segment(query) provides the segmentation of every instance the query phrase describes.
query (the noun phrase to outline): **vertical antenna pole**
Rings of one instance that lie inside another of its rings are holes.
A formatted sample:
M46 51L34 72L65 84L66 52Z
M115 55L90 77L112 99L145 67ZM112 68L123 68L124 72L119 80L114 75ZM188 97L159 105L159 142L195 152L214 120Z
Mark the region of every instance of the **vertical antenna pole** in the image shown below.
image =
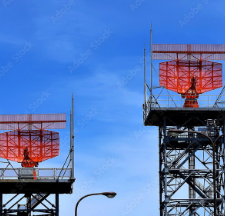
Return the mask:
M147 103L147 99L146 86L146 49L144 44L144 103L145 107Z
M73 167L72 166L72 109L70 109L70 165L71 171ZM72 176L72 170L71 172L71 178Z
M71 177L74 178L74 98L72 94L72 108L70 114L70 155L71 167L70 165L71 169Z
M152 25L151 23L150 36L150 59L151 57L150 62L151 66L150 64L151 79L151 87L150 88L151 90L150 95L151 93L150 98L150 108L152 104L151 105L152 101L153 89L153 78L152 67L153 69L152 60Z

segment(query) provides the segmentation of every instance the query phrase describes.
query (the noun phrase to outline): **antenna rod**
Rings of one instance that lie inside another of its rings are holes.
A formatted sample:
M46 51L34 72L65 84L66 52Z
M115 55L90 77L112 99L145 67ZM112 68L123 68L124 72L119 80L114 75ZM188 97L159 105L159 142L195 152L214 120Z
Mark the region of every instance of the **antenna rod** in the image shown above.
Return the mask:
M150 95L151 93L150 100L150 108L152 104L151 105L152 101L153 89L153 78L152 67L153 69L152 62L152 25L151 23L150 36L150 59L151 57L150 62L151 66L150 64L151 79L151 88L150 88L151 90Z
M146 49L144 44L144 103L146 107L147 100L146 85Z
M74 178L74 98L72 94L72 108L70 114L70 153L71 167L70 165L71 169L71 177Z

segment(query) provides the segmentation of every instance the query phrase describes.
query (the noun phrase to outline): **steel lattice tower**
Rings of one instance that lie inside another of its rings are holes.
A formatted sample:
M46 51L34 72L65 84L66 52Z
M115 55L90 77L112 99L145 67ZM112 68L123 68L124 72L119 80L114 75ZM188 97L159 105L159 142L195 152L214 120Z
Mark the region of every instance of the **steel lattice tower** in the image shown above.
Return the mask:
M225 45L188 45L184 44L178 45L152 44L152 35L151 38L151 63L150 67L151 73L151 82L149 86L146 81L146 65L144 62L144 91L143 120L145 126L158 126L159 136L159 192L160 216L178 216L184 215L195 216L199 215L203 216L214 215L214 206L217 210L217 215L225 215L225 140L224 136L225 130L225 107L223 107L223 92L225 87L223 87L221 93L215 96L210 96L200 95L198 102L200 107L183 107L185 100L179 95L171 95L169 91L163 86L155 86L158 81L153 80L153 71L154 70L153 60L168 60L179 61L180 59L190 61L197 59L212 60L225 60ZM215 153L215 173L213 173L213 153ZM216 199L214 199L214 182L216 185ZM166 95L162 95L162 91L166 91ZM147 90L150 91L147 97ZM213 152L213 142L215 147Z

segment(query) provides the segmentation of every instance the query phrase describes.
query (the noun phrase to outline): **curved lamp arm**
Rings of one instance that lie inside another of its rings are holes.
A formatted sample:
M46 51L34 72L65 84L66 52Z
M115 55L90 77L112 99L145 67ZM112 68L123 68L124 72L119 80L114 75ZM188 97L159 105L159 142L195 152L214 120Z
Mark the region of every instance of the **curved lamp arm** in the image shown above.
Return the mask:
M104 195L109 198L114 198L117 194L114 192L104 192L100 193L96 193L88 194L80 198L76 204L75 211L75 216L77 216L77 209L80 202L82 200L87 197L94 195Z

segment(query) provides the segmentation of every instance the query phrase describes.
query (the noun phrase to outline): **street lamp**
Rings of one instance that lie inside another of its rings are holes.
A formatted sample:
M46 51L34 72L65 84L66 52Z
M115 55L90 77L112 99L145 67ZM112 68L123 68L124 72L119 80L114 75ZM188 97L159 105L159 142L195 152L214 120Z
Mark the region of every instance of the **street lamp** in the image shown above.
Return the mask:
M197 131L187 131L176 129L172 129L168 131L168 133L174 135L178 135L185 132L191 133L195 133L200 134L206 137L211 141L213 148L213 181L214 197L214 216L217 216L216 209L217 211L217 207L216 190L216 176L215 159L215 147L218 140L225 135L225 133L224 133L218 137L216 139L213 143L213 141L210 137L205 134L202 133Z
M103 195L109 198L113 198L118 194L114 192L103 192L101 193L96 193L88 194L80 198L76 204L75 211L75 216L77 216L77 211L78 205L80 202L80 201L89 196L96 195Z

